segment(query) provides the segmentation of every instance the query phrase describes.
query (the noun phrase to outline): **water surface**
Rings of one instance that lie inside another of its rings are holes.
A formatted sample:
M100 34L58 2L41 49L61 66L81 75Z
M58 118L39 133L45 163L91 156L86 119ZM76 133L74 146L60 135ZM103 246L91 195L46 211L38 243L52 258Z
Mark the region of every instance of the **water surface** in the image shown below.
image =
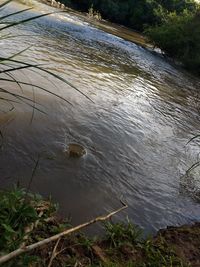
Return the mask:
M74 14L62 13L39 19L31 23L10 30L12 34L28 36L1 41L1 52L8 55L32 45L19 59L34 63L41 63L73 84L89 97L91 101L69 86L44 73L42 75L25 71L15 74L17 78L43 86L67 99L72 105L30 86L21 88L13 84L3 84L8 89L20 93L24 93L29 97L34 97L38 104L48 115L44 115L26 105L15 105L15 109L7 113L9 108L4 104L0 115L1 131L4 137L2 150L0 156L1 188L18 182L25 187L29 183L35 159L40 158L40 163L30 188L46 196L50 195L60 204L62 215L72 216L74 223L82 222L92 217L117 208L120 204L119 199L123 198L129 206L128 211L118 215L118 219L124 219L125 215L145 229L146 232L153 232L168 225L178 225L195 221L200 219L200 206L195 197L182 190L182 177L187 169L198 159L199 147L193 143L185 146L188 140L200 131L200 91L200 80L168 62L160 55L126 40L103 31L100 24L97 29L85 19ZM65 152L68 144L74 142L81 143L87 150L87 155L79 159L68 158ZM30 15L52 11L52 8L38 2L36 7L27 13ZM24 7L20 4L12 3L3 12L10 12ZM124 31L122 27L108 23L106 27L112 27L112 32Z

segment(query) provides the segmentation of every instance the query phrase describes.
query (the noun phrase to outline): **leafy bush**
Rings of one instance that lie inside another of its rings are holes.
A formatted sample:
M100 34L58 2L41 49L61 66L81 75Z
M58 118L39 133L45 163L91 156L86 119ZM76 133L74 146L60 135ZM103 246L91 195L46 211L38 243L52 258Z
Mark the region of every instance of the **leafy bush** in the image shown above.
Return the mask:
M106 235L107 241L109 241L112 247L119 247L125 243L130 242L128 243L135 244L140 238L142 233L140 229L135 225L129 222L129 221L125 224L126 223L116 223L114 224L110 222L106 222L105 225Z
M186 11L179 15L175 13L170 13L165 21L162 25L148 29L146 32L151 42L152 42L157 46L163 50L167 55L183 63L186 68L194 71L200 75L200 12L198 9L194 14L190 12Z
M98 10L104 18L127 26L131 27L136 30L143 31L146 26L150 26L158 24L162 22L163 18L167 13L175 11L179 14L185 10L188 10L192 12L196 10L197 5L194 0L132 0L74 0L70 2L70 4L68 0L60 0L65 4L77 9L87 12L90 7L93 6L95 10Z
M22 189L16 188L10 191L0 191L0 251L7 252L11 251L19 247L23 240L26 234L26 228L40 219L36 211L36 207L38 207L42 204L42 200L39 196L28 193Z

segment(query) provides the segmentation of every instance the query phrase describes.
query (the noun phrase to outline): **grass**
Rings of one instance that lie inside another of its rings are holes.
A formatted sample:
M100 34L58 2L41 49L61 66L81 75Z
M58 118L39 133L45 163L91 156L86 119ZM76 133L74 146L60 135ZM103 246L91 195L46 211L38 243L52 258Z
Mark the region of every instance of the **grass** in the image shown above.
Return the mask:
M141 240L141 230L129 221L125 224L121 223L114 224L108 221L105 225L105 236L102 241L101 237L95 241L82 234L75 235L68 237L62 239L58 248L60 252L54 261L55 266L122 267L173 267L177 266L181 267L186 266L182 262L172 250L167 250L163 244L155 245L152 240ZM54 215L57 207L49 201L43 200L40 196L32 194L25 190L19 188L8 191L0 191L0 256L8 253L18 248L24 244L31 244L57 233L61 232L70 226L68 222L64 221L60 221ZM70 86L88 98L68 81L38 64L30 64L26 62L18 60L17 57L27 49L17 52L7 57L0 56L0 81L13 83L20 88L22 92L23 86L29 86L42 90L71 104L68 100L49 90L40 86L20 81L15 77L15 73L22 70L31 70L45 73L52 76ZM55 245L54 243L31 254L26 253L3 265L8 267L24 266L48 266L50 255ZM1 11L13 0L9 0L0 4L0 41L4 39L11 39L16 37L9 34L3 33L8 29L51 14L44 14L17 21L7 21L12 17L29 11L31 8L26 9L5 15L1 16ZM35 110L43 112L34 100L14 91L10 91L2 86L0 88L0 101L8 103L11 107L10 110L14 109L16 103L21 103L27 105ZM105 255L106 263L100 257L94 253L94 245L98 246L101 253ZM0 140L4 138L0 130ZM52 216L54 220L49 220Z
M151 240L147 240L144 244L143 249L144 249L145 259L146 257L145 263L143 263L142 262L141 267L172 267L177 266L181 267L186 266L188 265L183 265L182 261L174 254L173 250L168 250L163 244L159 244L159 248L155 246L154 245Z
M111 247L118 248L126 242L133 244L137 243L141 238L142 232L138 227L134 225L127 219L127 223L126 224L122 223L118 223L114 224L110 222L106 222L104 226L105 228L107 240L109 241Z
M25 240L28 240L31 234L31 230L29 231L30 226L35 224L44 223L45 219L55 212L56 208L50 201L46 201L42 200L41 196L32 194L27 192L27 190L16 188L10 191L4 190L0 192L0 255L8 253L18 248L22 245ZM26 264L34 261L35 263L37 257L30 255L24 255L23 257L19 257L17 261L14 261L4 266L29 266Z
M41 221L45 218L48 217L51 212L55 211L55 206L49 202L45 203L40 196L31 194L25 190L17 188L13 189L15 190L9 191L4 191L6 190L0 192L0 231L1 235L0 242L0 251L9 252L18 248L24 239L26 232L26 228L37 221ZM40 218L38 212L43 205L47 205L46 209L44 214Z
M53 262L53 266L61 266L104 267L186 267L181 260L167 244L164 238L157 242L153 239L149 239L145 240L141 239L141 230L129 221L125 223L120 222L115 224L108 221L105 225L105 233L103 237L89 238L84 233L76 233L62 238L57 248L57 255ZM56 213L56 206L50 201L46 201L40 196L29 193L25 190L16 187L12 190L8 191L0 191L0 255L4 255L24 245L28 245L44 239L71 227L67 220L59 219ZM26 266L47 267L56 242L52 242L46 246L37 249L31 253L25 253L2 265L7 267ZM98 252L96 252L95 247L97 248Z
M133 224L128 220L127 223L114 223L108 222L105 224L106 236L106 240L109 244L108 253L113 261L101 266L106 267L121 267L119 266L128 267L185 267L189 265L183 263L176 255L172 249L167 248L164 238L160 243L159 241L159 246L154 244L153 239L149 238L146 240L142 240L142 232L140 228ZM128 258L132 258L133 259L129 261Z
M186 170L186 174L189 174L189 172L200 165L200 161L198 161L196 162L190 166L191 167ZM198 135L196 135L189 139L189 140L186 144L186 146L192 142L195 141L200 138L200 137L199 133ZM197 145L199 146L198 142Z

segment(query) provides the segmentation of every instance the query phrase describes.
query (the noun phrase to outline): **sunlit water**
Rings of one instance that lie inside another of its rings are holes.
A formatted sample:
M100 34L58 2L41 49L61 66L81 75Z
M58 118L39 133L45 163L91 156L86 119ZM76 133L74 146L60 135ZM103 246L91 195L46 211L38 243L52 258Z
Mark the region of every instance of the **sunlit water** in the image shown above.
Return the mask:
M167 62L161 55L113 35L96 28L84 19L72 14L62 13L43 18L11 30L12 34L29 35L7 40L1 40L1 53L9 55L33 45L17 58L33 63L37 62L43 64L69 81L93 101L88 100L84 95L44 73L42 76L32 72L23 71L14 75L21 80L39 85L66 98L72 105L34 88L35 101L39 103L38 107L44 110L47 116L28 106L15 104L15 109L5 114L5 109L12 108L2 104L2 112L0 116L1 130L3 137L3 147L0 153L1 188L18 182L24 186L28 184L35 164L34 160L40 158L38 167L31 185L32 191L40 192L45 196L49 195L60 204L62 215L71 215L75 224L119 207L121 197L129 206L127 211L118 215L118 219L124 219L126 215L134 222L144 228L146 232L153 232L168 225L177 225L200 220L200 206L196 197L189 192L190 181L182 183L182 178L188 168L198 160L199 146L193 142L186 146L187 141L195 134L199 133L200 105L200 80ZM79 159L68 158L65 152L67 144L74 142L84 145L88 154ZM33 97L33 87L19 88L16 84L1 83L3 87L21 94L21 89L29 97ZM33 10L28 12L29 15L55 10L41 3ZM12 2L3 12L10 12L25 7ZM112 32L124 30L108 23L107 27L112 27Z

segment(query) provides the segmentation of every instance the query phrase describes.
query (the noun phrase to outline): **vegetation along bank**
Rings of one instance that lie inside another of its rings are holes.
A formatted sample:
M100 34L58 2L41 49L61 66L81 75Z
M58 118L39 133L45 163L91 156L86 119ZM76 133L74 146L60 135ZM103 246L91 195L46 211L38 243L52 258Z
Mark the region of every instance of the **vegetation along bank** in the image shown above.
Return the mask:
M178 227L169 227L164 230L160 230L155 237L144 239L140 229L129 221L125 223L114 223L110 220L111 216L128 207L123 203L123 207L104 216L98 217L77 227L71 227L69 220L61 220L57 214L57 206L53 204L50 200L46 201L41 196L28 193L26 190L16 188L11 191L0 191L0 252L0 266L49 266L61 266L78 267L78 266L97 267L179 267L200 266L200 241L199 237L200 233L200 223ZM104 229L104 235L100 237L89 238L78 230L100 221Z
M87 12L91 10L103 18L129 27L140 32L144 32L151 42L156 46L162 49L165 54L166 55L183 64L185 68L189 69L199 75L200 73L200 8L199 3L193 0L114 0L61 0L60 2L71 8L81 11Z
M200 224L197 223L191 226L171 227L165 230L160 230L154 238L150 238L144 239L140 229L128 221L127 223L117 223L113 224L110 220L110 214L95 219L78 227L71 226L69 220L65 220L58 218L56 206L49 201L43 200L40 196L31 194L25 190L15 188L13 191L0 191L0 265L5 266L95 266L109 266L117 267L121 266L128 267L134 266L141 267L147 266L151 267L161 266L165 267L172 266L200 266L200 241L199 237L200 233ZM185 39L181 39L182 33L186 34L188 29L190 29L199 23L199 12L196 6L190 5L180 12L166 11L166 22L158 22L147 25L143 24L139 30L145 30L155 44L157 39L157 43L161 40L175 31L174 36L177 36L176 30L180 30L180 34L179 38L167 39L172 41L167 44L166 40L162 45L158 45L168 54L183 62L187 62L186 66L192 69L196 63L196 70L198 71L199 62L198 59L199 43L192 43L191 37L192 33ZM89 238L85 235L76 231L99 221L103 221L105 232L104 237ZM177 46L180 41L180 50L170 47L174 40ZM192 32L198 33L198 27ZM162 35L164 30L167 34L169 29L169 34ZM183 48L187 47L184 53L181 52ZM197 41L199 37L198 34L195 36ZM177 22L180 27L175 27ZM194 58L190 55L194 52ZM121 211L124 206L117 211Z

